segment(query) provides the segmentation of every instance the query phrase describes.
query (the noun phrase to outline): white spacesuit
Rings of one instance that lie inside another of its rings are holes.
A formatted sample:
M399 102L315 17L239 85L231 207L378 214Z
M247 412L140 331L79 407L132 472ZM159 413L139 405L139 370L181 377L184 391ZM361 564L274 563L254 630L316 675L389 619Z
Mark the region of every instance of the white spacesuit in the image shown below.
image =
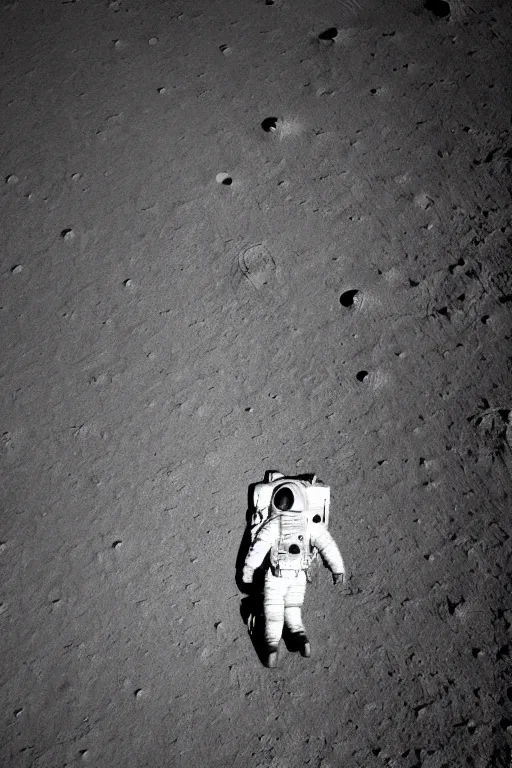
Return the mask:
M246 583L252 583L254 570L262 565L270 552L269 566L265 574L263 605L265 620L265 640L268 650L267 666L274 667L277 663L277 652L284 624L288 627L297 647L304 656L310 656L310 645L306 635L301 615L301 608L304 600L308 569L317 550L333 574L333 582L344 581L345 571L343 559L335 542L318 514L313 516L309 514L308 496L304 484L283 478L283 482L273 491L268 518L259 529L246 557L241 578Z

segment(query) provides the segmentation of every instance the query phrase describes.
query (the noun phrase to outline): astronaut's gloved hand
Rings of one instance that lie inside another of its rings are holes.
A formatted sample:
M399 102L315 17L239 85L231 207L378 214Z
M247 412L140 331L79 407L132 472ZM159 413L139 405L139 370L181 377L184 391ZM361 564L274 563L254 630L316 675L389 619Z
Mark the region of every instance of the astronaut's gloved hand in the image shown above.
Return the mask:
M346 577L344 572L340 572L342 573L333 573L332 576L333 584L335 585L339 583L339 584L343 585L345 582Z
M248 584L252 584L253 580L254 569L246 565L245 565L242 572L242 579L244 583Z

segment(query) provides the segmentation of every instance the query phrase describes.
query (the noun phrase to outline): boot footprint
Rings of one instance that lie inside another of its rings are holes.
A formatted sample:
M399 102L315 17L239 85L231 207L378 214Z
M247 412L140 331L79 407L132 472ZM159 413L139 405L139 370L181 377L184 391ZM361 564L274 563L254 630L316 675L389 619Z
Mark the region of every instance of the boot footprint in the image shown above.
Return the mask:
M274 259L265 246L261 242L253 245L248 246L241 251L238 257L238 267L246 279L250 282L254 289L259 290L276 278L276 265Z

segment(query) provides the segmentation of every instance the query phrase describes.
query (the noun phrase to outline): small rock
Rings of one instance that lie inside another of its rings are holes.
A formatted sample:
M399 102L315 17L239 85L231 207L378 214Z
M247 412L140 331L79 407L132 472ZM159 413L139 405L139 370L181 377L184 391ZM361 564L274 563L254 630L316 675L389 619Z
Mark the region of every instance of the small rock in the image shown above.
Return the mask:
M11 272L14 274L20 274L23 270L23 266L20 264L18 264L11 269Z

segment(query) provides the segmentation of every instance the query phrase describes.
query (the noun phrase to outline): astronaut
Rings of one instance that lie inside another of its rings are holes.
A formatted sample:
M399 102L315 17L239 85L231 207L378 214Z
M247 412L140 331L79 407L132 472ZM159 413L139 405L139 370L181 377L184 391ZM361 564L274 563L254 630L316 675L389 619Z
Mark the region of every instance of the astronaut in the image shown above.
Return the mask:
M241 579L248 584L252 583L255 568L268 563L264 581L263 606L265 622L264 636L267 649L267 667L277 666L278 648L285 623L290 632L293 644L305 658L310 656L310 646L301 617L301 609L305 595L308 570L317 550L333 574L333 584L343 583L345 579L345 568L343 559L335 542L318 514L311 516L308 501L307 488L299 482L284 478L282 483L277 485L273 491L267 518L258 531L245 559Z

